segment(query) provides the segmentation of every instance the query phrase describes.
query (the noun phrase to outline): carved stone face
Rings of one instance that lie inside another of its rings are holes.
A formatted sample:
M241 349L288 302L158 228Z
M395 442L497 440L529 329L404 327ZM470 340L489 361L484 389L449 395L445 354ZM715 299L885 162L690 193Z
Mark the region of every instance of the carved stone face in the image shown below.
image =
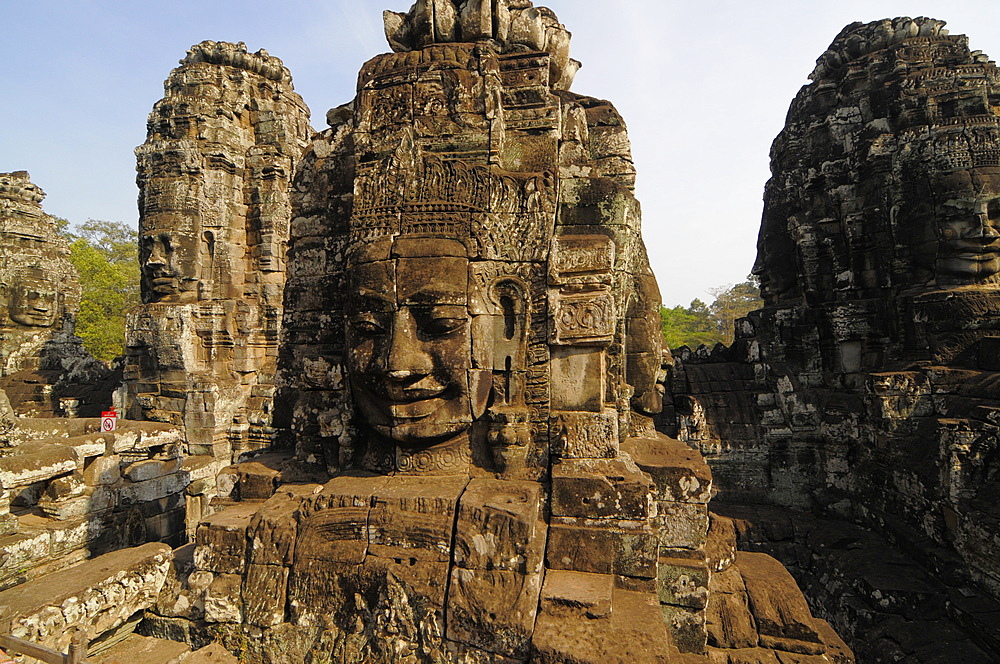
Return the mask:
M195 241L180 235L164 232L147 235L140 237L140 262L150 301L157 301L177 295L183 291L193 290L198 278L198 247Z
M966 170L932 175L930 183L932 201L917 201L905 203L902 208L904 227L900 229L911 243L917 243L915 259L918 264L932 269L937 281L943 284L971 285L989 280L1000 272L1000 171L981 169Z
M1000 272L1000 190L1000 173L986 173L975 170L950 175L943 184L952 185L944 188L948 193L938 198L936 219L939 233L939 247L937 261L937 274L951 280L975 282L982 281Z
M33 271L17 276L12 289L9 316L13 321L22 325L36 327L49 327L54 324L58 313L58 293L56 284L47 278L41 270Z
M347 363L354 399L364 422L380 435L408 446L428 446L463 432L485 412L491 382L489 372L472 369L472 327L468 304L468 260L464 258L414 255L411 251L407 257L361 264L351 270L352 280L347 331Z

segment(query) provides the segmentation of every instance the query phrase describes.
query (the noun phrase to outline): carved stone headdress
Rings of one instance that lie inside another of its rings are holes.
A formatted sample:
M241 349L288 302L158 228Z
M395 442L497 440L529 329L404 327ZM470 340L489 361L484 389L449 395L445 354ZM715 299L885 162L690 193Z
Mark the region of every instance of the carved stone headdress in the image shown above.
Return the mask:
M538 259L538 253L546 249L555 219L555 180L550 174L519 174L506 172L494 166L475 164L421 152L409 132L404 137L398 150L390 157L359 166L355 181L354 209L350 229L350 242L353 247L402 235L454 239L466 245L472 258L530 261Z

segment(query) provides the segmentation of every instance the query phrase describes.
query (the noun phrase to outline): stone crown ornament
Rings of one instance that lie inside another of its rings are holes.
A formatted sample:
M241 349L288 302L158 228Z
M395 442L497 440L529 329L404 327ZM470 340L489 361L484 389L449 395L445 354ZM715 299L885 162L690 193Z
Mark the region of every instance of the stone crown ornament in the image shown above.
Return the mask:
M420 0L406 13L384 11L384 18L386 36L393 50L399 52L419 50L432 44L494 42L502 52L534 51L548 53L552 59L550 65L556 89L568 90L581 64L569 57L571 33L560 23L554 13L548 8L532 6L530 0Z
M27 172L23 171L0 174L0 198L4 198L9 200L30 203L39 203L45 198L45 194L40 187L31 183Z
M507 250L515 252L548 237L555 208L555 182L551 174L525 174L507 173L496 167L443 159L436 155L422 155L414 144L412 135L407 135L394 156L360 167L356 178L354 214L351 219L351 241L354 245L407 234L454 239L468 244L473 256Z

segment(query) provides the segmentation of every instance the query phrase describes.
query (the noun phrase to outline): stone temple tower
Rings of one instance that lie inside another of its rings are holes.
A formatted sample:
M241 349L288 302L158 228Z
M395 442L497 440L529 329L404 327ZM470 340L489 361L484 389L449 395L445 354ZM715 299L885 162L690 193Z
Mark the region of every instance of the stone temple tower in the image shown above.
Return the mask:
M211 453L221 458L271 443L270 413L285 276L285 253L290 213L288 185L310 132L307 107L293 88L288 69L264 51L249 54L244 45L206 41L193 47L164 85L166 94L149 116L147 142L137 149L143 306L131 315L128 326L126 380L129 386L129 417L184 424L193 453Z
M385 13L390 52L363 65L354 101L328 113L329 128L313 137L295 177L279 384L295 447L292 458L248 461L227 472L238 484L237 500L198 526L193 578L210 586L205 605L243 607L228 615L206 614L224 635L247 635L246 661L462 664L777 661L778 653L809 653L817 663L854 661L830 627L813 617L790 575L773 559L735 553L735 530L709 515L712 476L698 453L654 431L662 364L657 312L660 300L642 242L630 147L624 123L612 104L568 91L578 64L569 58L569 34L552 12L524 1L420 0L407 14ZM755 620L750 605L776 609Z
M22 370L38 370L43 363L42 357L46 348L75 346L75 352L63 353L71 356L79 354L79 341L73 338L73 318L79 307L80 287L77 272L69 260L69 248L66 239L59 235L55 218L43 212L41 203L45 196L42 190L31 182L28 172L19 171L11 173L0 173L0 375L6 376Z

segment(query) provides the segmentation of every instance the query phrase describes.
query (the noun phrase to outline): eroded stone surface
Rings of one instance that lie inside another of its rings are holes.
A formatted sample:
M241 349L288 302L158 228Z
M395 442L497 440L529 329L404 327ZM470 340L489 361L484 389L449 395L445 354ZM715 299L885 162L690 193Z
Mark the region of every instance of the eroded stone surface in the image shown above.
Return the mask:
M900 18L847 26L818 61L811 83L801 89L772 148L772 176L767 185L755 273L760 276L764 308L738 323L732 348L681 350L672 383L680 437L705 451L727 500L775 503L860 522L895 541L938 580L954 587L975 587L995 599L1000 598L995 501L997 460L996 342L1000 271L1000 173L995 155L1000 147L1000 70L964 36L949 34L941 20ZM943 552L957 557L954 569L945 573L937 562ZM914 580L910 602L923 592Z
M362 661L371 663L706 662L711 575L719 568L738 573L733 528L718 527L707 550L712 474L698 453L654 431L664 364L655 316L660 297L643 248L630 149L623 121L610 104L567 91L576 67L569 58L567 33L551 12L523 0L485 3L420 0L408 14L386 13L386 30L394 53L377 56L363 66L354 101L327 114L329 129L315 135L298 165L293 187L279 403L286 405L297 461L330 474L294 482L263 458L238 463L218 476L219 510L199 525L193 563L182 593L192 607L189 627L177 627L177 603L162 598L157 626L181 631L204 628L229 649L245 640L247 661ZM147 299L196 301L196 275L168 274L162 258L147 275ZM743 625L771 624L750 614L776 605L762 600L730 606ZM790 653L781 623L765 651ZM782 600L799 610L806 602L784 584ZM153 480L160 468L147 463L130 471ZM813 653L825 659L826 647L819 639ZM771 636L753 632L753 645Z
M244 44L206 41L192 47L165 84L165 96L154 108L149 118L147 142L137 149L140 196L140 255L143 305L129 316L126 375L130 416L184 426L195 451L229 459L242 452L269 446L273 436L271 416L286 264L285 250L290 222L289 183L309 133L308 109L292 88L291 77L280 61L263 51L248 53Z
M170 563L171 549L163 544L148 544L141 547L111 553L81 564L66 572L30 582L0 593L4 632L66 653L75 629L85 629L88 638L93 639L115 628L136 613L152 605L165 581Z

